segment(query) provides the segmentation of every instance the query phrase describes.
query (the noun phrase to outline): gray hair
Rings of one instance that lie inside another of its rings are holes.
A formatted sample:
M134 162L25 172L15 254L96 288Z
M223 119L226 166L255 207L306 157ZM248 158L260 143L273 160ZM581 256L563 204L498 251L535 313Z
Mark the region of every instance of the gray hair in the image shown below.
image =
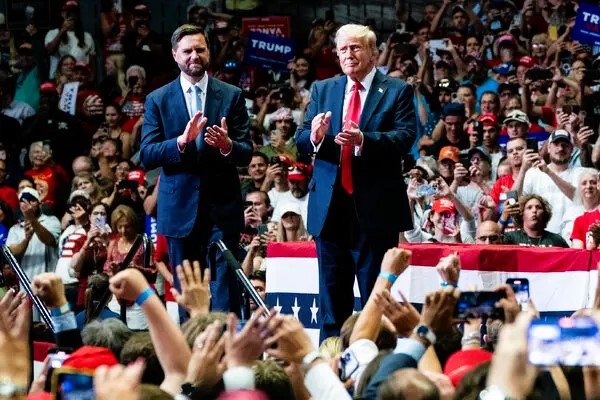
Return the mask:
M145 68L139 65L131 65L126 71L125 77L129 77L129 74L134 71L138 71L144 80L146 79L146 73Z
M82 340L85 346L86 345L109 348L118 359L124 346L133 333L121 320L114 318L109 318L104 320L94 320L84 327L81 333Z
M338 42L344 39L351 38L365 39L370 47L375 50L377 49L376 42L376 35L368 26L355 24L347 24L340 27L337 31L335 37L335 42L337 47Z
M585 167L587 168L581 168L581 171L578 178L577 184L575 187L575 193L573 199L573 203L576 205L583 205L583 201L581 196L580 185L581 180L584 175L592 175L598 177L596 178L600 178L599 176L600 172L597 170L593 168Z

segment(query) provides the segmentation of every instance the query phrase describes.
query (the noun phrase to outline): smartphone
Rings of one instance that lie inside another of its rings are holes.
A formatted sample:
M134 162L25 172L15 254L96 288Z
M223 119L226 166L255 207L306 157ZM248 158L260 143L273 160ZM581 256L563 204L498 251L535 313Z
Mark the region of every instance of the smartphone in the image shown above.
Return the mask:
M443 214L443 230L444 234L449 235L454 234L456 230L456 216L455 214L451 214L447 215Z
M537 138L528 138L527 141L527 149L530 150L534 151L536 153L540 152L539 151L539 142Z
M506 196L507 198L508 204L512 205L517 204L518 200L518 195L517 191L512 191L512 190L506 192Z
M476 291L474 292L461 292L454 311L454 317L462 319L471 318L477 318L486 317L503 320L504 318L504 310L500 307L496 307L496 303L501 299L506 297L505 291Z
M62 351L57 348L49 349L49 355L48 371L46 375L45 391L50 392L52 385L52 379L55 371L61 368L64 362L70 355L68 352Z
M244 204L244 209L246 209L250 207L253 207L253 202L251 201L245 201Z
M461 155L459 158L460 163L464 166L463 167L467 169L468 172L470 167L471 167L471 163L469 158L468 155Z
M124 189L137 190L139 183L138 181L125 179L121 181L120 181L117 187L119 188L117 189Z
M258 226L257 230L257 234L260 235L265 234L268 230L268 224L262 224Z
M508 278L506 281L507 284L510 285L516 297L518 303L522 305L523 304L527 304L529 300L530 296L529 287L529 283L528 279L524 278Z
M418 197L428 197L436 195L438 191L437 185L434 185L427 183L419 185L416 189L416 193Z
M429 40L430 53L435 54L438 49L443 49L446 47L446 43L444 39L431 39L433 40Z
M20 195L20 201L34 202L38 202L38 201L32 194L25 192Z
M359 363L355 355L351 349L347 349L340 358L338 362L338 370L340 381L344 382L351 378L352 374L356 372L359 367Z
M93 380L94 382L94 371L88 370L81 370L67 367L55 371L52 383L52 394L56 400L94 400L95 398Z
M600 366L600 336L598 327L593 319L589 317L578 317L574 318L563 318L556 320L532 320L527 333L529 362L534 365L541 366L563 365L568 366Z
M95 217L95 225L100 228L104 228L106 224L106 216L103 215L99 215Z

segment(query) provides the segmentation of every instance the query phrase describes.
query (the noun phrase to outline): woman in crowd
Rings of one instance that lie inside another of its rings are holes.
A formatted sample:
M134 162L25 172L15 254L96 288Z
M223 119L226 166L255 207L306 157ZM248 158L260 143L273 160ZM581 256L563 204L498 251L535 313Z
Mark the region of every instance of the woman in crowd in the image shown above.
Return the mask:
M103 197L102 191L94 175L88 172L82 172L74 177L71 186L71 196L78 191L82 192L94 204L100 201ZM73 222L73 214L67 210L61 221L62 228L65 229Z
M299 56L291 64L290 85L295 89L302 92L303 90L310 92L315 79L313 68L309 57Z
M127 89L125 75L125 56L122 54L111 54L106 59L104 65L106 74L104 79L99 86L99 92L101 93L104 104L109 104L115 101L116 98L121 97L123 93L125 93Z
M306 241L310 240L310 236L307 231L302 217L300 208L297 204L291 203L286 203L283 207L281 217L276 232L276 242L289 242Z
M76 61L74 57L69 54L65 54L67 55L62 56L58 62L54 76L55 81L57 90L60 95L63 90L63 86L67 83L74 82L73 69L75 65Z
M574 199L575 205L569 208L565 214L563 221L563 227L562 231L564 240L571 239L573 248L591 249L591 226L600 221L600 199L599 176L597 170L586 168L581 174L579 178Z
M104 111L105 121L100 129L104 129L108 134L109 137L120 141L122 146L121 149L121 155L123 159L129 159L131 156L131 134L122 128L122 124L123 116L121 106L115 103L111 103L106 106Z
M504 244L516 244L525 246L548 247L563 247L568 248L569 246L566 242L560 235L550 232L545 229L552 216L551 205L542 197L535 194L530 194L521 198L519 202L519 213L514 216L515 223L522 228L504 233Z
M112 212L110 220L112 229L115 234L108 244L106 261L103 270L110 278L124 268L132 267L140 270L149 282L154 283L156 278L157 271L153 264L152 249L147 249L148 253L144 253L144 247L140 246L137 250L130 264L126 266L121 264L125 259L132 247L137 237L137 217L134 211L128 206L120 205ZM139 306L135 304L127 304L126 310L127 318L127 325L132 329L146 329L147 323ZM122 307L117 299L113 299L109 304L109 308L114 312L120 313Z

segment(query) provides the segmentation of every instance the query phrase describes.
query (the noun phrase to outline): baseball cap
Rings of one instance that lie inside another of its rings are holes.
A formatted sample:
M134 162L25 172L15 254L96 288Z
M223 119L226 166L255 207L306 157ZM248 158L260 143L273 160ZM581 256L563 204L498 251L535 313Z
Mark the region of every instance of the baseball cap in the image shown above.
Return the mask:
M18 48L18 53L21 54L31 54L32 50L32 44L28 42L23 42Z
M74 9L78 9L80 6L78 2L73 0L68 0L70 1L67 1L63 4L62 9L64 11Z
M464 117L465 115L465 108L463 104L461 103L449 103L444 106L442 114L444 117L449 116L459 116Z
M36 190L32 188L26 187L20 192L19 196L19 200L23 200L30 201L32 197L39 202L40 200L40 196L37 190Z
M74 198L78 196L83 197L89 200L90 198L90 197L89 193L84 190L79 189L75 190L70 194L68 201L69 204L73 199Z
M273 113L270 119L271 122L279 121L284 120L293 120L292 110L289 108L285 107L281 107Z
M440 198L435 200L431 208L432 211L439 214L440 213L448 212L452 213L456 213L456 208L454 204L450 199L446 198Z
M126 176L126 180L137 181L140 186L144 186L146 184L146 180L144 172L141 170L131 170Z
M478 365L491 360L493 355L492 353L481 349L469 349L467 350L461 350L456 352L449 357L444 367L444 374L448 376L455 387L457 387L463 377Z
M88 64L86 62L80 61L76 61L76 62L73 68L76 69L82 69L86 71L86 72L90 72L90 68Z
M557 129L551 133L549 140L549 142L553 143L558 141L561 140L565 140L572 144L572 138L569 132L563 129Z
M511 83L506 82L504 83L503 83L498 86L497 93L500 94L506 90L510 90L512 94L518 94L518 91L519 85Z
M310 171L310 166L300 163L297 162L292 165L292 169L290 171L288 175L288 179L291 180L301 181L302 180L306 180L309 175Z
M90 369L94 370L99 367L104 365L109 366L113 366L119 363L112 351L106 348L91 346L83 346L71 354L63 363L63 367L70 367L80 369Z
M526 113L520 110L512 110L507 116L504 121L505 125L512 121L518 122L529 126L530 122L528 117Z
M57 94L57 88L54 82L45 82L40 85L40 93L46 93Z
M439 160L449 159L457 163L459 162L459 157L460 151L457 147L453 146L446 146L441 149L439 154L438 159Z
M281 206L281 214L279 214L283 217L286 213L292 213L298 215L302 215L299 205L288 201Z
M501 46L503 44L507 44L516 45L516 40L514 36L510 34L503 34L505 35L501 35L496 41L496 45L499 46Z
M536 63L534 59L532 57L528 56L524 56L519 59L519 65L522 65L528 68L531 68L536 65Z
M488 113L489 114L484 114L479 117L478 120L480 122L485 126L497 126L498 124L497 118L494 114Z
M133 13L139 15L146 15L150 14L150 11L147 5L145 4L139 4L135 6L133 10Z
M489 157L489 153L483 146L479 146L469 150L468 154L469 160L474 154L478 153L481 154L484 158L486 160L489 162L491 162L490 155Z
M508 75L512 72L516 70L515 69L513 65L509 63L503 63L493 68L493 72L504 76Z
M451 14L452 16L457 13L460 12L467 14L466 10L462 7L462 6L458 5L454 7L453 8Z

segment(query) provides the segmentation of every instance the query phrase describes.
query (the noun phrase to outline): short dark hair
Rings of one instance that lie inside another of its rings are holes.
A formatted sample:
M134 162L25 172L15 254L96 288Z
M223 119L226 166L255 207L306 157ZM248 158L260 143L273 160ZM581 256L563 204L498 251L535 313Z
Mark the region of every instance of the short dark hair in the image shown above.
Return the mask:
M266 272L263 270L257 270L253 272L248 276L249 281L250 280L257 280L261 281L266 282Z
M173 33L171 37L171 45L173 50L176 50L179 43L183 37L192 35L201 34L203 35L206 41L208 47L208 41L206 37L202 28L192 24L184 24L177 28Z
M269 163L269 158L263 153L259 151L254 151L252 154L252 158L257 157L261 157L268 166Z
M257 193L261 194L264 200L266 206L269 207L271 206L270 198L267 192L260 190L253 190L249 192L245 195L247 196L251 194Z
M119 359L122 365L127 365L142 357L145 359L146 365L142 378L142 383L160 385L164 379L164 372L158 358L149 333L147 332L137 332L131 336L123 346Z

